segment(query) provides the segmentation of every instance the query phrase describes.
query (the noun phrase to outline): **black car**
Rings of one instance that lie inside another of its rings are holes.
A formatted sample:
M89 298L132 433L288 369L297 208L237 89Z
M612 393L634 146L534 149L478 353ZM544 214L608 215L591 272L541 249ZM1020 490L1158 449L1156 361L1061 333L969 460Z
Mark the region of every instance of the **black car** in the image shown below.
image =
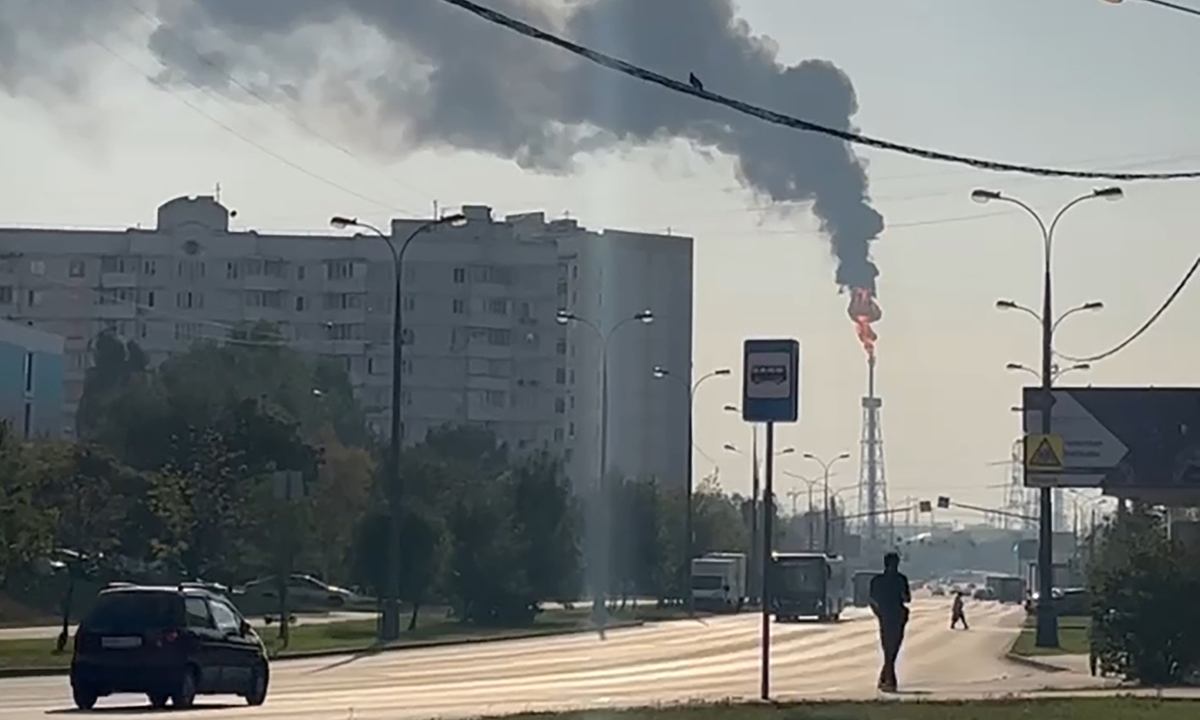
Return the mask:
M149 587L122 584L102 591L76 631L70 677L75 704L82 709L91 709L100 697L118 693L145 693L154 707L163 708L169 700L177 708L191 707L197 694L240 694L251 705L260 705L265 701L269 679L268 655L258 635L225 598L189 583L176 587Z

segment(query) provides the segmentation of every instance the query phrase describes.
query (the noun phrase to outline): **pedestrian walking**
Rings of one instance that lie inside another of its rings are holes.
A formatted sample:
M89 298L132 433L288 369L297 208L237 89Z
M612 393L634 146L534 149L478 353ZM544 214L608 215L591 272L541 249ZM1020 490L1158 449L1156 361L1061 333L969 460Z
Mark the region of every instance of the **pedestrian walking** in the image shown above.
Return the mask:
M879 623L880 638L884 659L878 682L878 688L885 692L896 692L898 684L895 665L901 648L909 615L908 603L912 602L908 578L899 571L900 556L893 551L884 555L884 572L872 578L870 585L870 606Z
M970 630L965 615L963 593L960 591L956 591L952 606L952 616L950 628L955 630L960 621L964 630Z

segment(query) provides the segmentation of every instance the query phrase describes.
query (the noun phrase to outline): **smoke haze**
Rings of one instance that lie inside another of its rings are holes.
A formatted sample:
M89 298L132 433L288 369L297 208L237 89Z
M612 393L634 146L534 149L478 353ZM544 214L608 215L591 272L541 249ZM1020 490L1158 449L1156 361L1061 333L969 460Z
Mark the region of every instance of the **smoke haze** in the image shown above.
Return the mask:
M112 27L137 19L140 6L157 21L148 48L163 63L160 85L199 85L244 101L249 87L259 96L309 113L312 122L336 121L350 139L399 154L412 149L445 146L491 154L543 172L569 172L580 154L624 144L645 145L677 137L733 157L740 181L781 206L808 202L831 241L838 285L874 289L877 271L870 259L870 244L883 229L883 218L869 205L865 167L845 143L820 135L784 129L598 67L435 0L86 0L0 0L0 89L18 95L37 83L54 83L66 94L75 94L85 77L61 67L63 52ZM486 5L606 53L684 81L693 71L710 90L836 128L849 129L858 104L850 79L835 65L818 59L782 66L770 40L754 37L729 0L592 0L569 5L517 0L486 0Z

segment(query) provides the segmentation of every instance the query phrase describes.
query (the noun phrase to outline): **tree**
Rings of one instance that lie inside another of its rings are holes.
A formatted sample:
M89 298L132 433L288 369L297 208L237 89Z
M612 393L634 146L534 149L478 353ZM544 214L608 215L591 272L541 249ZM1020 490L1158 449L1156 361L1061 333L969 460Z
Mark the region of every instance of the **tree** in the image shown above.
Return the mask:
M1088 587L1092 600L1093 645L1100 667L1105 671L1148 685L1179 684L1200 662L1200 607L1194 601L1200 591L1200 564L1195 555L1169 540L1162 518L1143 509L1136 509L1112 522L1102 530L1099 544L1088 568Z
M37 503L38 475L31 472L26 462L26 450L13 434L9 422L0 419L0 588L4 587L13 574L50 550L53 540L53 523L50 517Z
M312 530L315 536L313 563L324 578L332 582L347 582L352 575L346 569L353 553L356 528L372 505L372 491L376 468L373 458L366 449L343 446L331 428L320 433L318 442L324 450L323 459L312 494L312 502L320 511L314 514Z
M95 339L93 351L94 364L85 373L84 386L76 417L77 434L81 437L93 437L103 428L113 397L146 371L148 363L145 354L135 342L123 343L112 331L101 332Z

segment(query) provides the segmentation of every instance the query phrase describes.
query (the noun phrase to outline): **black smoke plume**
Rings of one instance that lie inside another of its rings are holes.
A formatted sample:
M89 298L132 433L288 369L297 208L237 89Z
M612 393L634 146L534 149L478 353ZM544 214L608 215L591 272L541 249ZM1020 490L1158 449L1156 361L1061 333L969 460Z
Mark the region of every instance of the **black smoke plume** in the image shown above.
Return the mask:
M884 227L882 217L870 206L864 164L845 143L819 135L787 130L605 70L435 0L164 0L139 2L158 22L148 46L164 65L158 83L199 85L245 100L252 94L312 113L313 122L352 118L351 139L398 153L415 148L448 147L486 152L541 171L568 172L579 155L609 147L681 139L734 158L741 182L782 207L809 203L832 244L838 285L875 290L876 269L870 258L870 245ZM858 104L849 77L829 61L807 60L790 67L779 63L771 40L753 36L747 24L736 16L732 0L593 0L569 4L547 0L484 0L489 6L636 64L685 80L694 72L707 89L836 128L849 129ZM57 18L73 32L63 42L79 40L72 18L77 4L127 15L130 2L111 0L0 0L0 61L22 60L0 72L0 87L14 91L13 67L29 66L31 57L9 47L27 12ZM41 41L46 43L56 23L42 22Z

